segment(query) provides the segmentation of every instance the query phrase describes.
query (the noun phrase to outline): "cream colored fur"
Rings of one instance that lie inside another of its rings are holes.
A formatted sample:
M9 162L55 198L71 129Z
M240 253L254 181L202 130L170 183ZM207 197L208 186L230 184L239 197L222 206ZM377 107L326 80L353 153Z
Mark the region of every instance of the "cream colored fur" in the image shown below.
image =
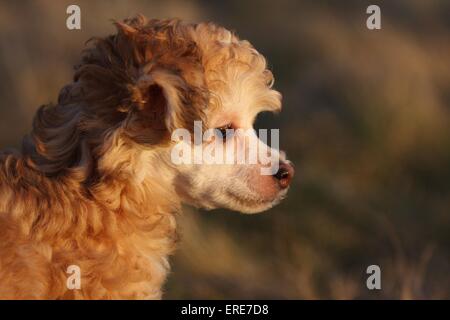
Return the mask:
M168 258L177 243L176 218L182 203L208 208L224 207L245 212L257 212L270 208L285 194L281 192L270 198L260 198L261 188L273 182L257 175L257 166L174 166L170 160L170 133L177 128L192 128L193 120L202 120L206 127L219 127L230 122L240 128L251 128L258 111L280 111L280 94L270 88L273 82L272 74L266 68L265 59L246 41L240 40L229 31L213 24L184 24L176 20L158 21L137 17L117 24L118 34L102 39L94 39L77 68L73 82L62 89L57 105L42 106L36 115L30 135L25 138L22 152L0 154L0 299L158 299L162 297L162 287L169 270ZM81 289L72 291L66 287L68 265L78 265L81 270Z

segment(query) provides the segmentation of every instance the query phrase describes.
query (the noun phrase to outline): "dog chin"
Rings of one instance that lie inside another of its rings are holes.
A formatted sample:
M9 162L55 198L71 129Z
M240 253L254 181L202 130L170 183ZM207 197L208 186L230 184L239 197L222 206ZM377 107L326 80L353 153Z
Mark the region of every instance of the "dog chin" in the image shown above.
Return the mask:
M184 199L183 203L198 208L208 210L212 210L222 208L247 214L256 214L268 210L281 202L286 196L288 188L277 193L273 198L269 199L256 196L254 194L250 195L243 195L230 191L224 193L219 201L213 201L204 199L200 200L192 196Z
M275 198L270 200L254 198L248 198L236 195L232 193L228 193L228 197L231 199L230 203L227 207L232 210L247 214L255 214L263 212L275 206L280 203L282 199L286 196L288 190L284 190L278 194Z

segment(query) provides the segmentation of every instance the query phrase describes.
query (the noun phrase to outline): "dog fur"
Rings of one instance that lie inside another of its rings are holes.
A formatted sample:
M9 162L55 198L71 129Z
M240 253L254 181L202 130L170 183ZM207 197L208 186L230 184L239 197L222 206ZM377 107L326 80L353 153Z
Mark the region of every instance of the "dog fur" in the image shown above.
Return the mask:
M218 166L215 172L207 172L200 166L175 167L170 160L171 132L177 128L193 129L193 120L202 120L205 127L219 127L228 115L234 115L232 121L241 127L251 127L257 114L262 111L280 111L281 95L271 88L274 79L263 58L247 41L240 40L229 31L212 23L188 24L175 20L148 20L142 16L116 23L117 35L92 39L75 71L74 81L61 90L57 104L42 106L35 116L31 133L25 138L21 152L5 152L0 155L0 299L159 299L162 295L162 287L169 269L168 256L173 253L177 241L176 216L184 203L208 209L222 207L244 212L258 212L269 208L278 202L284 194L262 178L255 177L254 171ZM75 264L81 269L81 289L72 291L67 288L67 267ZM249 183L267 186L262 189L251 189ZM230 195L230 190L239 190L239 194ZM232 174L237 180L229 179Z

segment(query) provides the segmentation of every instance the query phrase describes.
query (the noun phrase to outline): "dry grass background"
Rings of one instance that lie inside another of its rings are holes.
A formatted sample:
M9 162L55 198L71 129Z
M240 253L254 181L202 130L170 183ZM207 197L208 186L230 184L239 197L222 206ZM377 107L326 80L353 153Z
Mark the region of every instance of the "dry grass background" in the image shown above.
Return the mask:
M222 24L248 39L267 57L277 79L276 86L284 95L284 112L278 116L262 115L258 120L258 127L280 127L282 146L296 165L297 174L288 199L279 206L262 215L248 216L226 211L202 212L188 208L180 218L182 241L180 250L172 260L173 270L166 288L166 298L299 298L303 299L392 298L450 298L450 113L450 5L448 1L379 1L382 11L382 31L369 31L365 27L367 1L228 1L223 3L206 1L53 1L49 0L27 1L0 0L0 147L19 146L22 137L29 129L33 114L39 105L55 101L60 88L71 79L72 69L86 40L95 35L105 35L113 31L110 21L142 13L150 17L178 17L191 21L211 20ZM82 8L82 31L68 31L65 27L65 7L76 2ZM371 264L379 264L382 271L382 290L376 292L365 289L366 267Z

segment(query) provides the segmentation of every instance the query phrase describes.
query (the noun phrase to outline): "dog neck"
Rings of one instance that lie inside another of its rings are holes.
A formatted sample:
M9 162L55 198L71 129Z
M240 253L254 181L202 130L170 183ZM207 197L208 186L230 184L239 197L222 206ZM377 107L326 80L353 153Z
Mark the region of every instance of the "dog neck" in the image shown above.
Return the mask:
M29 166L27 156L21 159L12 155L4 159L0 173L1 188L4 195L0 210L8 212L4 217L4 224L10 226L10 232L0 235L0 240L6 248L14 249L16 243L28 243L50 251L54 263L64 268L55 272L55 279L61 278L58 272L64 275L66 266L76 264L88 277L83 279L85 289L80 292L66 291L65 283L60 283L56 280L46 280L49 286L45 294L46 298L72 298L74 294L81 294L80 298L161 298L161 289L169 269L168 256L173 253L177 240L175 213L181 209L170 183L171 171L164 164L160 150L148 150L140 148L121 136L119 132L105 140L95 167L99 177L86 187L85 180L89 161L83 162L67 171L63 176L49 176Z
M144 293L144 298L160 298L160 290L169 268L167 257L174 251L178 238L176 230L175 213L180 212L180 203L176 201L176 197L171 182L172 172L166 164L161 150L149 150L138 148L131 142L118 136L110 141L108 149L98 162L98 169L102 178L91 190L93 196L97 204L106 208L115 215L119 232L114 235L119 247L124 249L123 255L126 260L138 260L143 273L151 277L150 281L144 282L139 286Z

